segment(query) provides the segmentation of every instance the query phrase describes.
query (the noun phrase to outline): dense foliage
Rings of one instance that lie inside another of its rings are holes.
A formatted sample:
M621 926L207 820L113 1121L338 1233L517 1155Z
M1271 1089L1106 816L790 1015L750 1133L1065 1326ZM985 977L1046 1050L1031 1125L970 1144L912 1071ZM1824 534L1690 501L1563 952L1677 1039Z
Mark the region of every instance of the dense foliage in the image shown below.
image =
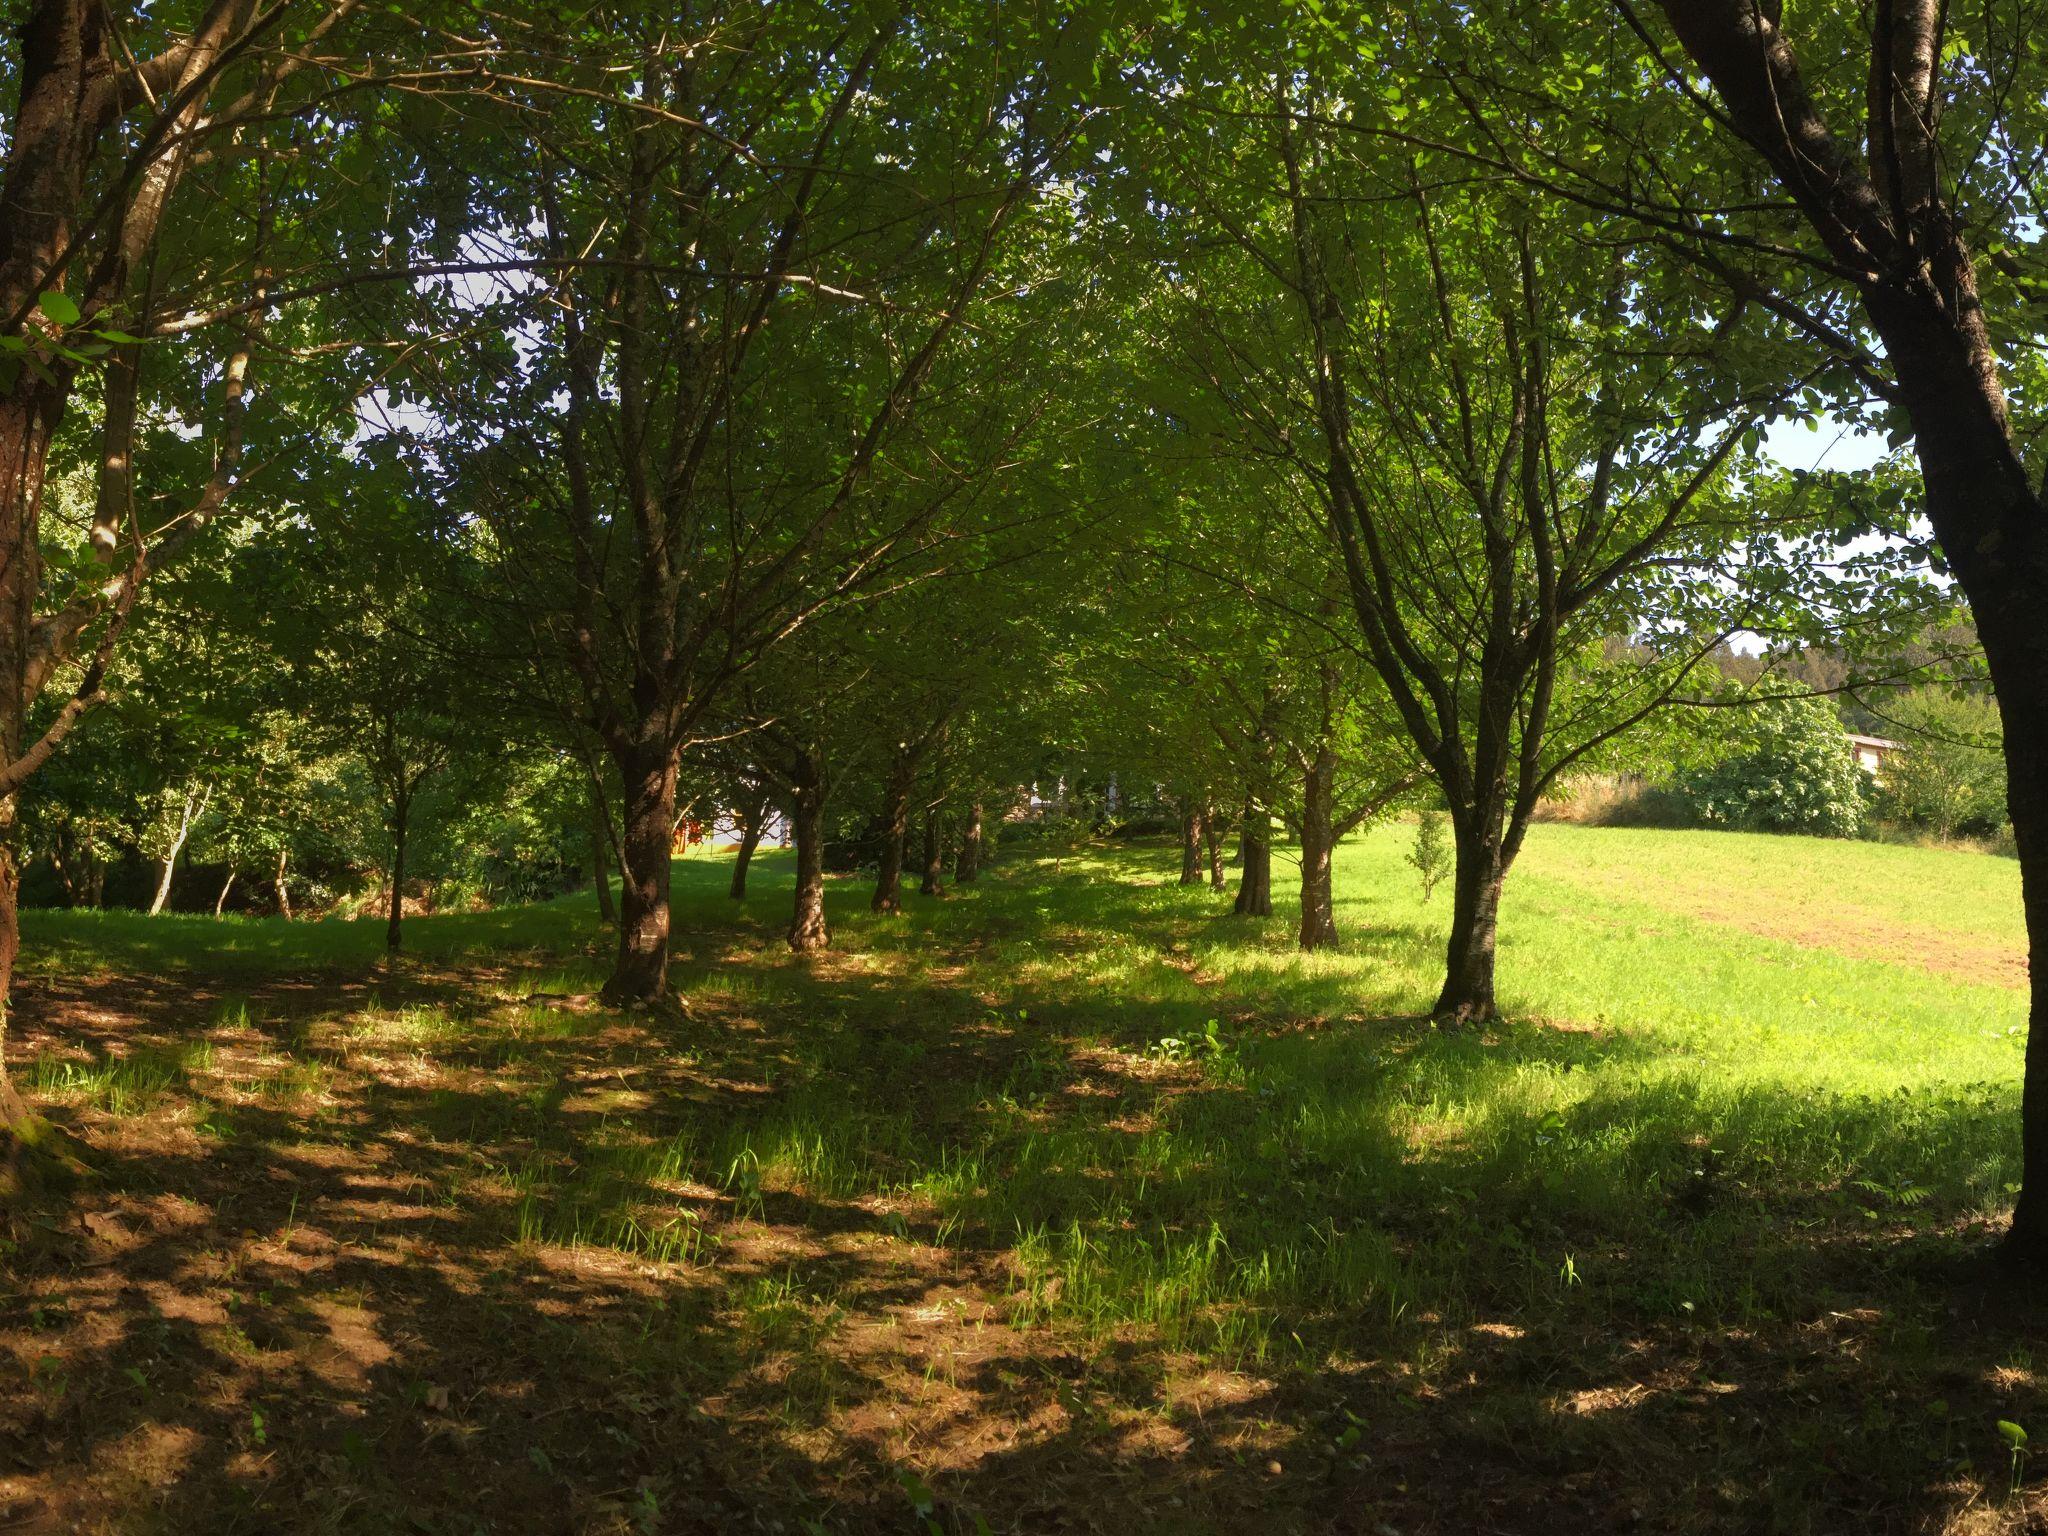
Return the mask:
M1822 836L1852 836L1862 827L1869 790L1833 706L1824 700L1794 697L1776 700L1744 711L1733 723L1726 755L1709 766L1695 769L1682 780L1682 791L1702 821L1752 830L1805 833Z

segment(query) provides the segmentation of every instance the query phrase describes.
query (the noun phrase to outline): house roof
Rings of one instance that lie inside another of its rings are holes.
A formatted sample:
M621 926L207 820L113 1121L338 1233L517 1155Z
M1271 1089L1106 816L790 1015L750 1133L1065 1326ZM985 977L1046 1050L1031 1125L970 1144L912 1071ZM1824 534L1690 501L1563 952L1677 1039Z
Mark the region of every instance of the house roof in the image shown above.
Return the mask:
M1901 749L1906 744L1895 740L1852 732L1847 732L1847 739L1855 745L1871 747L1882 750Z

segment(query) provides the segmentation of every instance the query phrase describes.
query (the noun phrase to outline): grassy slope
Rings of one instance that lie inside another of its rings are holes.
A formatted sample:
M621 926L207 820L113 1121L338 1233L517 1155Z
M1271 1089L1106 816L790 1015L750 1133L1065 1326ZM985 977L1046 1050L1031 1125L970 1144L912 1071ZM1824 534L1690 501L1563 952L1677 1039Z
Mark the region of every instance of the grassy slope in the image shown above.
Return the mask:
M1598 1526L1649 1506L1649 1528L1939 1528L2000 1484L1997 1420L2034 1409L2028 1311L1957 1322L1953 1269L2010 1197L2023 996L2007 984L2017 890L2010 864L1976 856L1738 836L1539 828L1510 885L1502 991L1518 1022L1483 1035L1437 1033L1415 1017L1432 993L1447 899L1420 903L1398 827L1350 843L1339 858L1341 953L1299 957L1286 920L1246 925L1207 892L1171 886L1169 850L1123 849L1023 868L893 922L869 917L851 885L831 892L843 952L810 969L775 945L788 868L773 856L736 922L715 860L678 865L684 1023L669 1037L593 1027L515 1003L527 989L586 990L600 973L587 897L516 912L410 923L420 950L443 959L512 947L487 981L404 972L427 1001L339 996L283 1028L257 1062L192 1055L201 1035L232 1053L252 1008L220 1001L163 1031L154 1075L126 1080L55 1034L34 1080L111 1144L151 1117L258 1160L316 1144L463 1149L430 1173L436 1201L459 1215L466 1285L561 1245L635 1261L708 1307L689 1349L632 1356L719 1398L756 1459L775 1454L785 1509L869 1509L880 1529L894 1495L872 1466L912 1465L998 1528L1033 1529L1086 1494L1104 1529L1291 1529L1338 1486L1403 1529L1442 1513L1497 1522L1500 1502ZM361 975L382 939L379 926L31 915L26 944L41 976L221 974L259 994L269 974ZM1035 1412L954 1368L1010 1350L1024 1379L1055 1345L1091 1362L1052 1394L1059 1428L991 1448L963 1425ZM939 1345L887 1367L859 1352L912 1272L931 1312L985 1308L938 1385ZM1144 1511L1146 1482L1201 1484L1210 1524ZM938 1393L940 1426L874 1428L863 1407ZM1122 1450L1165 1426L1189 1443L1140 1478ZM572 1083L616 1074L614 1097L579 1115ZM208 1176L158 1156L137 1189ZM295 1469L294 1497L321 1497L317 1473ZM1267 1384L1232 1398L1217 1370ZM1265 1452L1297 1471L1261 1483Z

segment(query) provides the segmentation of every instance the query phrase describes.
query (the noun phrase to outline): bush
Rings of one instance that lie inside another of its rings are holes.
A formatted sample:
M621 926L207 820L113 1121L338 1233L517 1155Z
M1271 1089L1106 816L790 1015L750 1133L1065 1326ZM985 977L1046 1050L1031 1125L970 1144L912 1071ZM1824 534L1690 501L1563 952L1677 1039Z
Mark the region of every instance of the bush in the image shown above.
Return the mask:
M1895 825L1923 829L1941 838L1995 836L2006 822L2006 788L2000 719L1994 703L1981 696L1958 696L1936 687L1912 691L1888 707L1892 726L1906 745L1888 757L1880 774L1875 799L1876 815Z
M1856 835L1863 825L1867 787L1834 708L1818 697L1774 701L1741 711L1728 753L1710 765L1685 774L1679 790L1702 822L1748 829L1846 837Z

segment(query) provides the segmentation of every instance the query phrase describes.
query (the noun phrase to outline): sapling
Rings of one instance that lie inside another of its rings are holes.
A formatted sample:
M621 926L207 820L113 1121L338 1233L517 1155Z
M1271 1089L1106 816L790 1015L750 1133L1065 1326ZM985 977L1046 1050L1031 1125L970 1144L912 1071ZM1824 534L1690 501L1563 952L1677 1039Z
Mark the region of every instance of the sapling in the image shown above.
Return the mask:
M1446 834L1447 817L1443 811L1426 807L1419 815L1415 842L1407 861L1417 870L1422 882L1424 902L1429 900L1437 884L1449 873L1451 866L1451 852Z
M2029 1436L2026 1430L2015 1421L1999 1420L1997 1427L2010 1452L2010 1466L2009 1497L2016 1496L2020 1486L2024 1461L2028 1455Z

